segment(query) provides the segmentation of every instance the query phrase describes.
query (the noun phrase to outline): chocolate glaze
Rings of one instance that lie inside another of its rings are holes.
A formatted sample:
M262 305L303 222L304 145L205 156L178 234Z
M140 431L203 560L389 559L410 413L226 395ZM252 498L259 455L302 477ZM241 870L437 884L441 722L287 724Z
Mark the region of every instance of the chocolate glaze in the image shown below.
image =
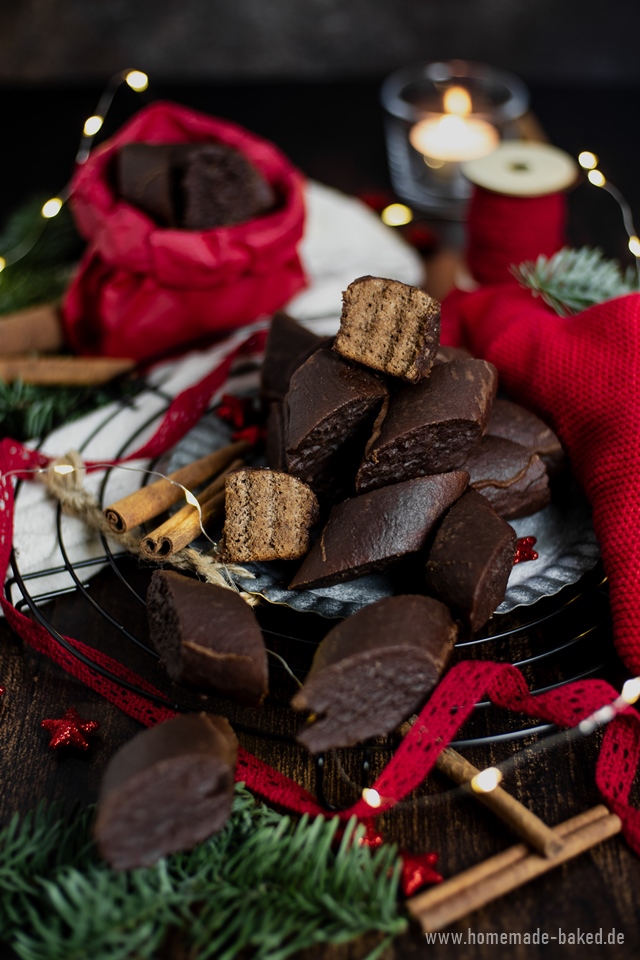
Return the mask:
M152 577L147 596L147 609L151 642L159 654L168 674L175 682L192 684L202 690L214 690L240 702L252 705L259 704L267 691L267 660L263 637L254 613L245 601L234 591L190 578L172 571L156 570Z
M284 312L278 312L273 315L266 342L261 374L260 393L265 401L283 401L288 390L292 374L310 355L322 346L331 344L331 338L317 336Z
M470 477L469 484L488 500L499 515L506 519L513 519L529 515L545 507L550 501L549 483L545 467L538 455L522 446L504 438L486 435L464 463Z
M280 402L275 401L270 404L266 424L265 454L268 467L274 470L281 471L286 471L286 456L284 444L284 405Z
M309 484L313 489L316 477L329 469L334 458L345 445L352 442L364 425L369 426L387 393L387 389L380 377L356 365L347 362L330 350L322 349L317 351L294 372L285 402L285 445L288 471Z
M457 631L448 608L433 598L405 595L385 599L366 607L335 626L319 645L304 685L291 702L295 710L312 710L317 719L303 727L297 738L313 753L354 744L369 737L385 735L418 709L441 675L453 649Z
M471 450L479 443L487 423L497 387L497 371L487 361L472 359L459 359L436 365L428 378L413 386L405 387L390 398L387 410L383 410L377 419L356 479L356 487L359 492L420 476L441 473L462 467Z
M558 438L552 430L532 412L506 399L498 398L494 404L487 428L487 434L503 438L523 446L540 457L547 468L549 475L556 473L566 464L565 454Z
M471 490L453 505L441 523L428 556L427 565L427 588L457 613L476 631L486 622L504 598L508 579L513 565L517 539L514 529L494 511L490 503L478 492Z
M472 359L472 354L464 348L460 347L447 346L439 345L434 362L435 363L450 362L457 359Z
M223 828L231 809L238 744L233 731L225 718L202 713L182 715L143 731L119 749L107 766L101 785L94 831L100 853L114 869L126 870L150 866L166 855L190 848Z
M386 567L402 556L420 551L439 517L466 489L469 475L463 471L451 473L419 478L399 484L391 485L345 501L334 507L325 527L290 584L289 589L311 588L343 582Z

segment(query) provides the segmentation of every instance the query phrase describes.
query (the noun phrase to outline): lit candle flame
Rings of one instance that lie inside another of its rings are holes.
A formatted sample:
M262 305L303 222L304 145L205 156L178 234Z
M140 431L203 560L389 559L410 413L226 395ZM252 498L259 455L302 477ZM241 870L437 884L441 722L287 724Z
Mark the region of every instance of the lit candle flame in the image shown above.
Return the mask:
M459 86L451 86L445 92L443 98L443 106L445 114L451 114L460 117L464 117L471 113L472 109L472 103L471 98L467 90Z

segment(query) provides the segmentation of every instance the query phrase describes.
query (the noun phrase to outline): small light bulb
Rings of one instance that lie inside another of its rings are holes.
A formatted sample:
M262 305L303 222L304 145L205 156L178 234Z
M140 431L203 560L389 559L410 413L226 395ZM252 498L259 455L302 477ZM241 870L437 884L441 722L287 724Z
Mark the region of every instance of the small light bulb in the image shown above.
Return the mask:
M473 791L477 793L488 793L496 789L502 780L502 776L501 771L494 767L490 767L485 769L477 774L471 779L470 784Z
M131 70L126 75L124 79L131 89L137 92L142 92L148 88L149 84L149 79L147 74L138 70Z
M640 258L640 238L634 235L629 238L628 245L630 251L636 258Z
M614 719L616 715L616 709L611 705L605 705L593 714L593 719L598 723L607 723Z
M621 693L622 699L628 704L632 704L636 702L640 699L640 677L635 677L626 681L623 686Z
M0 256L0 272L2 272L5 268L7 264L6 265L6 260L4 257Z
M371 808L379 808L382 802L380 795L375 789L369 788L365 788L362 792L362 798Z
M185 498L188 504L197 507L199 506L199 502L195 496L191 491L187 490L185 493Z
M62 475L67 474L74 472L75 468L69 464L57 464L53 467L53 471L57 473Z
M592 170L598 165L598 157L593 153L589 151L582 151L578 157L578 162L583 169Z
M56 216L60 211L63 205L63 200L57 197L54 197L45 202L41 209L41 215L46 219L50 219Z
M413 211L407 206L400 203L394 203L384 208L380 215L384 224L391 226L399 226L407 224L413 220Z
M598 187L603 187L606 183L606 178L599 170L595 169L591 169L587 175L589 182Z
M104 122L104 117L97 115L92 115L84 122L83 132L84 136L89 137L95 135L101 128Z

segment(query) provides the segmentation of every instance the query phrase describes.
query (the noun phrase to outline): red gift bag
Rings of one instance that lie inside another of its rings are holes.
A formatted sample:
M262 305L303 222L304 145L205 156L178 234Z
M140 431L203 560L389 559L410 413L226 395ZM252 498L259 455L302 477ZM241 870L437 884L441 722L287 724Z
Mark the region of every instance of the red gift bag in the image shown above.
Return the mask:
M304 228L303 177L274 145L235 125L171 103L156 103L140 111L113 137L98 148L75 173L71 187L71 202L76 224L89 245L63 304L63 317L68 341L76 352L149 359L246 324L281 307L305 286L305 277L296 249ZM127 142L222 142L242 152L271 184L279 201L275 211L241 224L200 231L160 228L144 213L118 197L114 189L113 166L116 151Z

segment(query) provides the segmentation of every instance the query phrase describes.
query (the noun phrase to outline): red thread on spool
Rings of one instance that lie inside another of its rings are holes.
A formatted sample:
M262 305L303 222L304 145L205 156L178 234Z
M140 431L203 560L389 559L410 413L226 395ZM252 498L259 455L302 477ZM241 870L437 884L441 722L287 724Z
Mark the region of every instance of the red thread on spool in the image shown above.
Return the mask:
M481 284L501 283L509 280L511 265L534 259L541 254L549 257L563 246L566 211L565 197L560 192L538 197L520 197L503 195L475 186L469 208L467 234L467 264L474 278Z

